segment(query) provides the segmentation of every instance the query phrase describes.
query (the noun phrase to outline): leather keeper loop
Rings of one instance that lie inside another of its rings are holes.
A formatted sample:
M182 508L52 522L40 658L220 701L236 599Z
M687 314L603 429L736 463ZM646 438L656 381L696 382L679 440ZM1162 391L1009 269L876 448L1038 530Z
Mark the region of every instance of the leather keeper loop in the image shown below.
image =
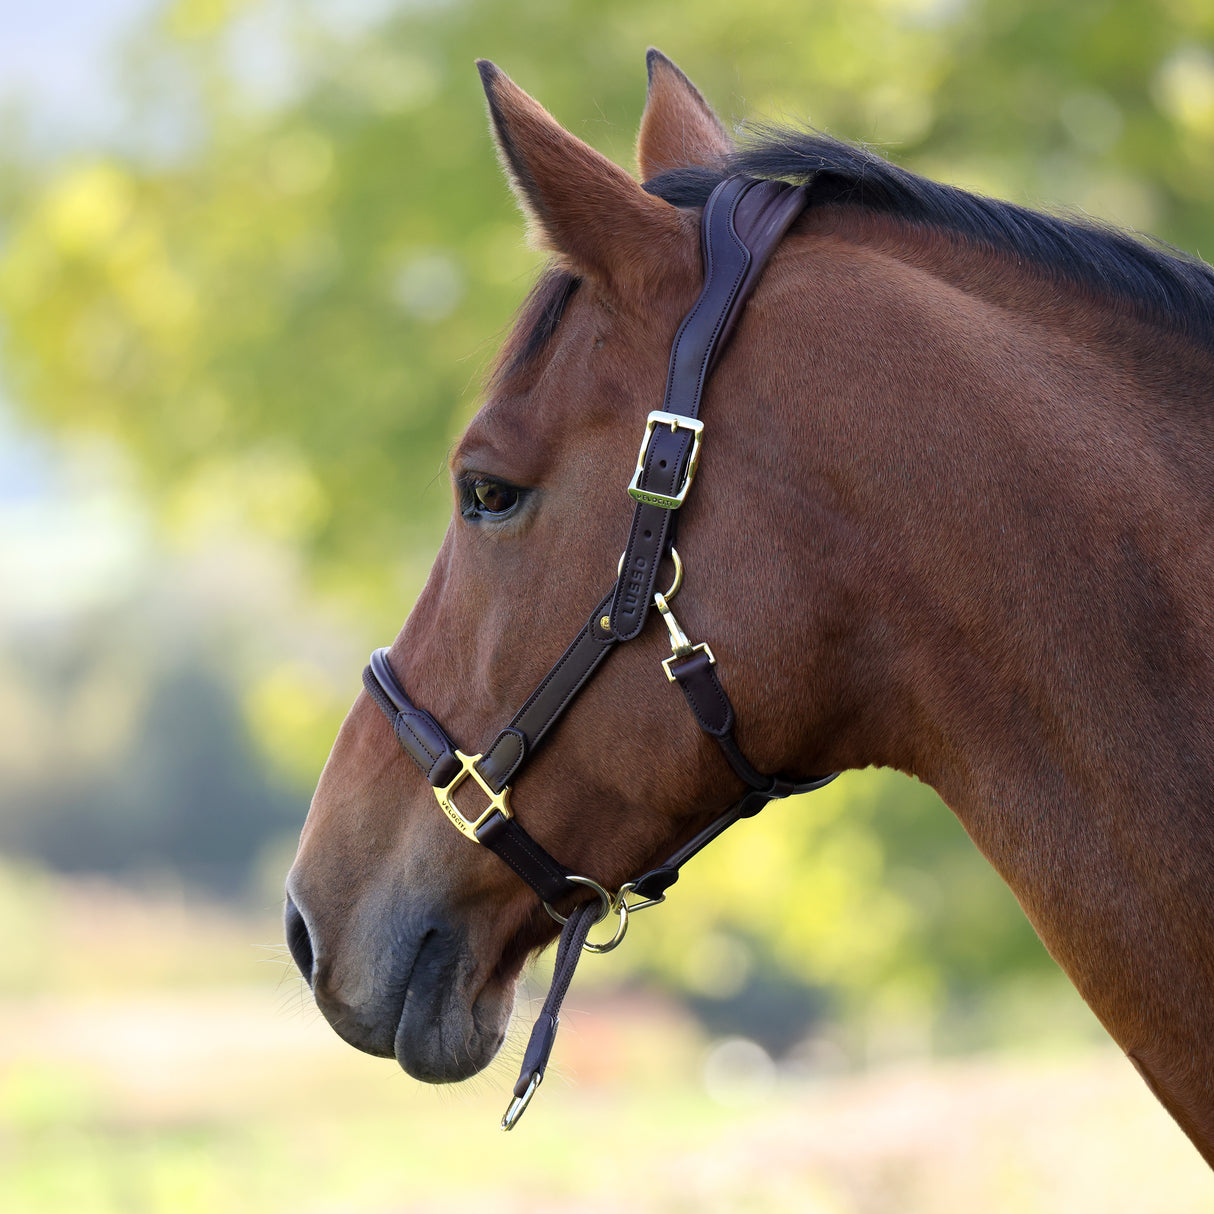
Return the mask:
M701 650L670 664L669 670L685 696L700 729L719 739L731 731L735 722L735 715L731 704L715 672L712 660Z

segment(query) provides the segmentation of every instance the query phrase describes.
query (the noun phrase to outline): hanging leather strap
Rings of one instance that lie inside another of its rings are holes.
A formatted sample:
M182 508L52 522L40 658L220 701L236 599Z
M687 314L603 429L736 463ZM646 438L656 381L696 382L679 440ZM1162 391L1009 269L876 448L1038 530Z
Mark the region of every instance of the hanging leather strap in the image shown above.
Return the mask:
M543 1078L555 1040L560 1009L573 977L590 929L596 920L597 906L593 902L580 905L569 915L560 934L552 981L542 1009L533 1025L517 1080L513 1090L513 1099L501 1121L501 1129L510 1131L526 1109Z

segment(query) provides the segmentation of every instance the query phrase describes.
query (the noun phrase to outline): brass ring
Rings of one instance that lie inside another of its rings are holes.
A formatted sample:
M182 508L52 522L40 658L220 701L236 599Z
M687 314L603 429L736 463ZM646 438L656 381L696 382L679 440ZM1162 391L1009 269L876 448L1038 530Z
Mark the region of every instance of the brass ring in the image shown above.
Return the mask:
M615 932L611 939L601 944L593 944L588 941L583 944L584 951L601 954L613 950L622 940L626 934L629 920L629 906L623 897L614 897L601 885L589 878L571 875L566 879L593 889L599 897L604 909L592 926L604 921L613 911L619 915L619 922ZM564 924L568 917L560 915L548 902L542 903L550 916L559 923Z
M674 576L670 588L665 592L664 597L667 601L673 599L681 587L683 579L683 565L676 549L672 546L671 555L675 568ZM621 553L617 566L617 579L621 576L626 553Z
M672 545L671 554L674 564L674 577L670 587L665 593L664 597L668 602L676 596L682 584L683 578L683 565L676 549Z
M610 952L623 940L628 928L630 908L624 899L620 899L615 908L619 916L619 923L613 936L610 940L600 944L594 944L587 941L583 946L584 951L599 954Z
M595 924L601 922L609 916L613 910L614 898L606 889L592 879L574 875L568 875L566 879L572 882L583 885L593 890L601 900L603 908L602 913L594 920ZM550 916L562 925L567 922L567 916L563 916L546 901L542 904Z

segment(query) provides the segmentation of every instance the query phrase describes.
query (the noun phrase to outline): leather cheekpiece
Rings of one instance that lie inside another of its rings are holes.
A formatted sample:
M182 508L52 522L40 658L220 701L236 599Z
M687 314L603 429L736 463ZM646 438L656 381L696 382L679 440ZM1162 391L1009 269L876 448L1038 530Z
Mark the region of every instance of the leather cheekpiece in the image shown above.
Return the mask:
M807 189L780 182L734 177L715 189L704 209L701 232L705 280L700 296L678 330L672 349L662 412L691 419L697 419L705 386L739 318L745 302L782 237L807 204ZM635 507L610 614L612 631L619 641L634 640L644 626L652 600L658 567L673 541L675 510L639 500ZM637 488L647 493L673 497L683 483L693 443L690 429L657 426L651 435Z

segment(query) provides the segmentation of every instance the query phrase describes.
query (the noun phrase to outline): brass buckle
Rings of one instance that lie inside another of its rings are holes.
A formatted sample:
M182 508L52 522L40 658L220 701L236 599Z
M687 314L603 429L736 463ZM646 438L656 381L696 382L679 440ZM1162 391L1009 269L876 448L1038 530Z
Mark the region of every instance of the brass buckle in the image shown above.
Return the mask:
M496 792L488 784L475 765L484 757L480 753L470 756L456 749L454 753L461 763L461 769L445 787L433 787L434 794L442 811L459 831L474 842L479 842L475 831L495 812L499 813L508 820L513 816L509 804L509 785ZM451 795L469 775L490 799L488 807L474 820L466 818L455 805Z
M686 416L659 411L653 411L648 414L645 432L639 452L635 471L627 491L630 496L642 503L670 510L678 509L683 504L696 472L702 442L703 422ZM672 433L680 429L690 430L693 435L691 452L682 482L674 496L655 493L641 488L640 482L653 433L657 425L668 425Z

